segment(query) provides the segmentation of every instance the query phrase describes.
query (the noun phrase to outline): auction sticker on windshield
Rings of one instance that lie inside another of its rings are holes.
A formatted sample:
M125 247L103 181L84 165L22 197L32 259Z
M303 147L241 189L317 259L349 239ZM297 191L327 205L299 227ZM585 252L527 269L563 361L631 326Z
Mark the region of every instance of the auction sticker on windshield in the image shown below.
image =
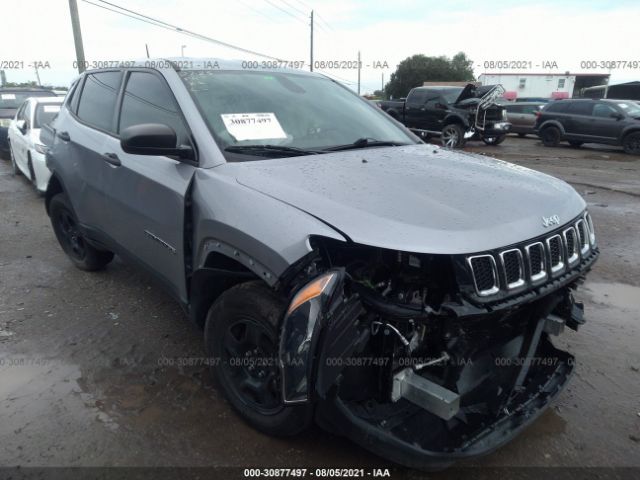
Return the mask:
M1 94L2 101L3 100L15 100L16 98L15 94Z
M237 141L250 140L275 139L286 138L286 135L274 113L237 113L233 114L221 114L221 117L227 130Z

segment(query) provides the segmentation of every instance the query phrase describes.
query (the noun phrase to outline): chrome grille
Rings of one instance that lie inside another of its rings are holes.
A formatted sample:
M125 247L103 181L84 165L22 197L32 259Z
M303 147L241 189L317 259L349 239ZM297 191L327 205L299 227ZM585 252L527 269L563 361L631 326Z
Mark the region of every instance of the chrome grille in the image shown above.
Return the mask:
M507 291L517 290L528 285L534 286L542 283L552 277L556 277L578 264L581 258L589 256L596 243L593 223L589 214L585 212L580 218L542 239L493 253L479 254L466 257L470 269L476 292L480 296L493 296L502 290Z
M543 243L537 242L532 244L525 246L525 251L527 256L531 281L535 283L539 282L547 278L547 271L545 259L545 251Z
M484 296L495 294L499 291L499 284L495 260L492 255L488 254L486 255L481 255L468 257L468 263L472 271L476 290L479 295Z
M550 237L546 240L547 245L550 264L550 269L552 274L557 274L564 270L565 265L563 258L563 244L561 236L557 234Z
M517 288L525 284L524 271L524 264L522 254L519 249L512 249L501 252L500 253L501 262L506 281L507 287L509 289Z
M578 236L580 248L580 253L584 254L589 251L590 247L589 236L587 225L584 219L581 219L576 222L576 229L578 233Z
M579 260L579 248L577 240L577 236L576 231L574 227L571 227L563 231L563 238L566 246L567 262L569 265L573 265L577 261Z

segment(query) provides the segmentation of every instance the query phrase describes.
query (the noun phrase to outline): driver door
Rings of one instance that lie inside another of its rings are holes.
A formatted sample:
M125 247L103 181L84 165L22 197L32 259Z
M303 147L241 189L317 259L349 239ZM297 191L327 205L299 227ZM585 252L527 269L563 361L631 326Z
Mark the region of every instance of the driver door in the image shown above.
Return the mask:
M106 229L117 243L134 259L140 262L162 280L176 297L186 302L184 223L185 225L185 197L196 168L191 164L164 156L130 154L123 151L118 137L109 137L104 146L104 155L111 160L104 163L101 189L106 203L105 214ZM132 70L127 72L121 98L117 129L118 135L129 126L150 123L170 125L176 132L179 145L191 143L190 134L176 101L164 78L157 72Z

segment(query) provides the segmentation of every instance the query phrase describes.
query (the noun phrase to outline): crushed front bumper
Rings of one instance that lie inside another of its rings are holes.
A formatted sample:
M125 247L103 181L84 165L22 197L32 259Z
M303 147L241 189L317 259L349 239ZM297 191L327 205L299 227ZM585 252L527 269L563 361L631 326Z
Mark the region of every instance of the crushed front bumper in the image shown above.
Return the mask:
M333 395L320 403L317 410L318 423L334 432L345 436L381 457L411 468L427 470L440 470L461 459L488 454L511 440L543 413L553 400L564 388L573 372L574 358L568 353L555 349L545 333L537 349L535 358L545 358L549 361L531 366L523 388L495 413L483 412L474 405L462 405L461 414L450 420L446 421L404 400L399 402L382 404L369 401L361 403L349 403L341 400L339 389L334 391Z

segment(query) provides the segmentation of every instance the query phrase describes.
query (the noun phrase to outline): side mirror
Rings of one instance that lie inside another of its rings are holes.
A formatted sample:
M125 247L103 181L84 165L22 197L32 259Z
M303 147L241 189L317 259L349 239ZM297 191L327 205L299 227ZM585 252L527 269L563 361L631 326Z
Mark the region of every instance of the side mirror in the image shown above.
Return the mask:
M17 120L16 123L16 127L20 130L22 134L25 134L27 130L27 124L25 120Z
M610 114L610 117L617 119L615 120L620 120L624 118L624 117L621 113L615 112L614 112Z
M139 124L128 127L121 132L121 138L120 142L122 150L127 153L139 155L147 155L176 156L183 159L194 159L194 153L192 147L182 146L177 146L177 139L176 132L169 126L162 124Z
M439 102L435 104L435 107L436 109L445 110L448 108L445 104Z

